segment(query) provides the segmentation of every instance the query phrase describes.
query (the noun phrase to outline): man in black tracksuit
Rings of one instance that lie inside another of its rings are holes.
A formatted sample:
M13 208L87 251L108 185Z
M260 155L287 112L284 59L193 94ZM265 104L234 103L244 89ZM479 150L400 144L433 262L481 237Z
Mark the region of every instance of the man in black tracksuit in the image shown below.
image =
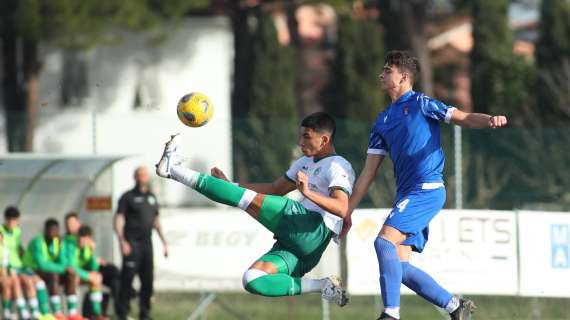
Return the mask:
M153 250L151 238L152 230L156 229L163 244L164 255L168 257L168 247L160 225L158 203L155 196L149 189L150 176L148 170L144 167L140 167L135 170L134 177L136 184L133 189L123 194L119 201L115 221L115 231L119 240L123 259L121 274L121 288L119 294L119 300L117 304L117 315L120 320L127 319L130 309L130 300L132 283L135 275L138 273L141 285L139 296L140 313L138 319L145 320L150 319L151 299L153 292Z

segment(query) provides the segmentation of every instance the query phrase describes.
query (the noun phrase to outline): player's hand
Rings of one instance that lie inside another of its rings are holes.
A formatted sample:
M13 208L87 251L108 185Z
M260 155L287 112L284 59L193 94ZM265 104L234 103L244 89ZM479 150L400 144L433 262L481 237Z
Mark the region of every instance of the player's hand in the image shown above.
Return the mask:
M131 247L127 240L125 240L121 242L121 251L124 257L125 256L129 256L131 253Z
M507 125L507 119L505 116L499 115L497 116L491 116L491 118L489 120L489 127L492 128L497 128L502 127Z
M163 243L163 254L165 258L168 258L169 254L169 251L167 243Z
M341 232L339 236L340 239L343 239L347 234L348 233L352 226L351 214L348 214L343 220L343 226Z
M211 170L211 176L227 181L229 181L229 180L225 174L222 170L216 167L213 167Z
M309 181L308 177L304 172L300 171L298 171L296 177L296 185L298 190L304 195L305 195L310 191L309 188Z

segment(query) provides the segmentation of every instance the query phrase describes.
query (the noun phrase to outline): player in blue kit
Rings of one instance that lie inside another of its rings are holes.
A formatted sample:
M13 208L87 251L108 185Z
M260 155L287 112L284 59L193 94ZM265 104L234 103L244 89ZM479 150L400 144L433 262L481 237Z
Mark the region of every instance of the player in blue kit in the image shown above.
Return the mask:
M378 114L371 132L365 165L356 183L349 205L349 212L353 211L366 193L385 156L389 155L393 162L397 185L397 194L391 211L374 243L380 270L380 284L384 311L378 319L400 319L400 288L402 283L425 299L449 312L452 320L463 320L470 319L475 306L472 301L454 296L442 287L426 273L408 262L412 251L422 252L428 238L428 226L433 217L441 210L445 202L446 194L443 178L444 156L440 140L440 122L452 123L463 127L474 128L497 128L507 125L506 116L493 116L477 113L466 113L411 89L419 71L419 64L417 59L402 51L392 51L387 54L382 72L379 77L383 88L390 96L392 103L382 112ZM350 219L345 219L344 234L350 227Z

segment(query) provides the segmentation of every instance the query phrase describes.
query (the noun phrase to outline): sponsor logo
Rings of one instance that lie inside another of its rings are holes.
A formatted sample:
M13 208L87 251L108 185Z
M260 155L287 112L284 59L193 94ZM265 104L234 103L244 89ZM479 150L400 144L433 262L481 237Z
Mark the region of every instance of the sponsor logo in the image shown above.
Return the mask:
M570 225L566 224L554 224L550 226L551 242L551 267L557 269L570 269Z

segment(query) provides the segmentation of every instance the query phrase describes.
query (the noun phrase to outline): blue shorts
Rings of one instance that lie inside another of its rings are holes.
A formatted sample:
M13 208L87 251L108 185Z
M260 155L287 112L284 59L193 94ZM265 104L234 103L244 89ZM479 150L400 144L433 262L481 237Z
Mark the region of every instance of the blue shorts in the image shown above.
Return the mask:
M384 224L392 227L407 235L407 239L401 243L404 245L408 245L412 246L413 251L422 252L428 239L429 231L429 223L443 207L446 199L446 191L444 187L428 190L421 190L412 191L406 194L398 196L390 213Z

